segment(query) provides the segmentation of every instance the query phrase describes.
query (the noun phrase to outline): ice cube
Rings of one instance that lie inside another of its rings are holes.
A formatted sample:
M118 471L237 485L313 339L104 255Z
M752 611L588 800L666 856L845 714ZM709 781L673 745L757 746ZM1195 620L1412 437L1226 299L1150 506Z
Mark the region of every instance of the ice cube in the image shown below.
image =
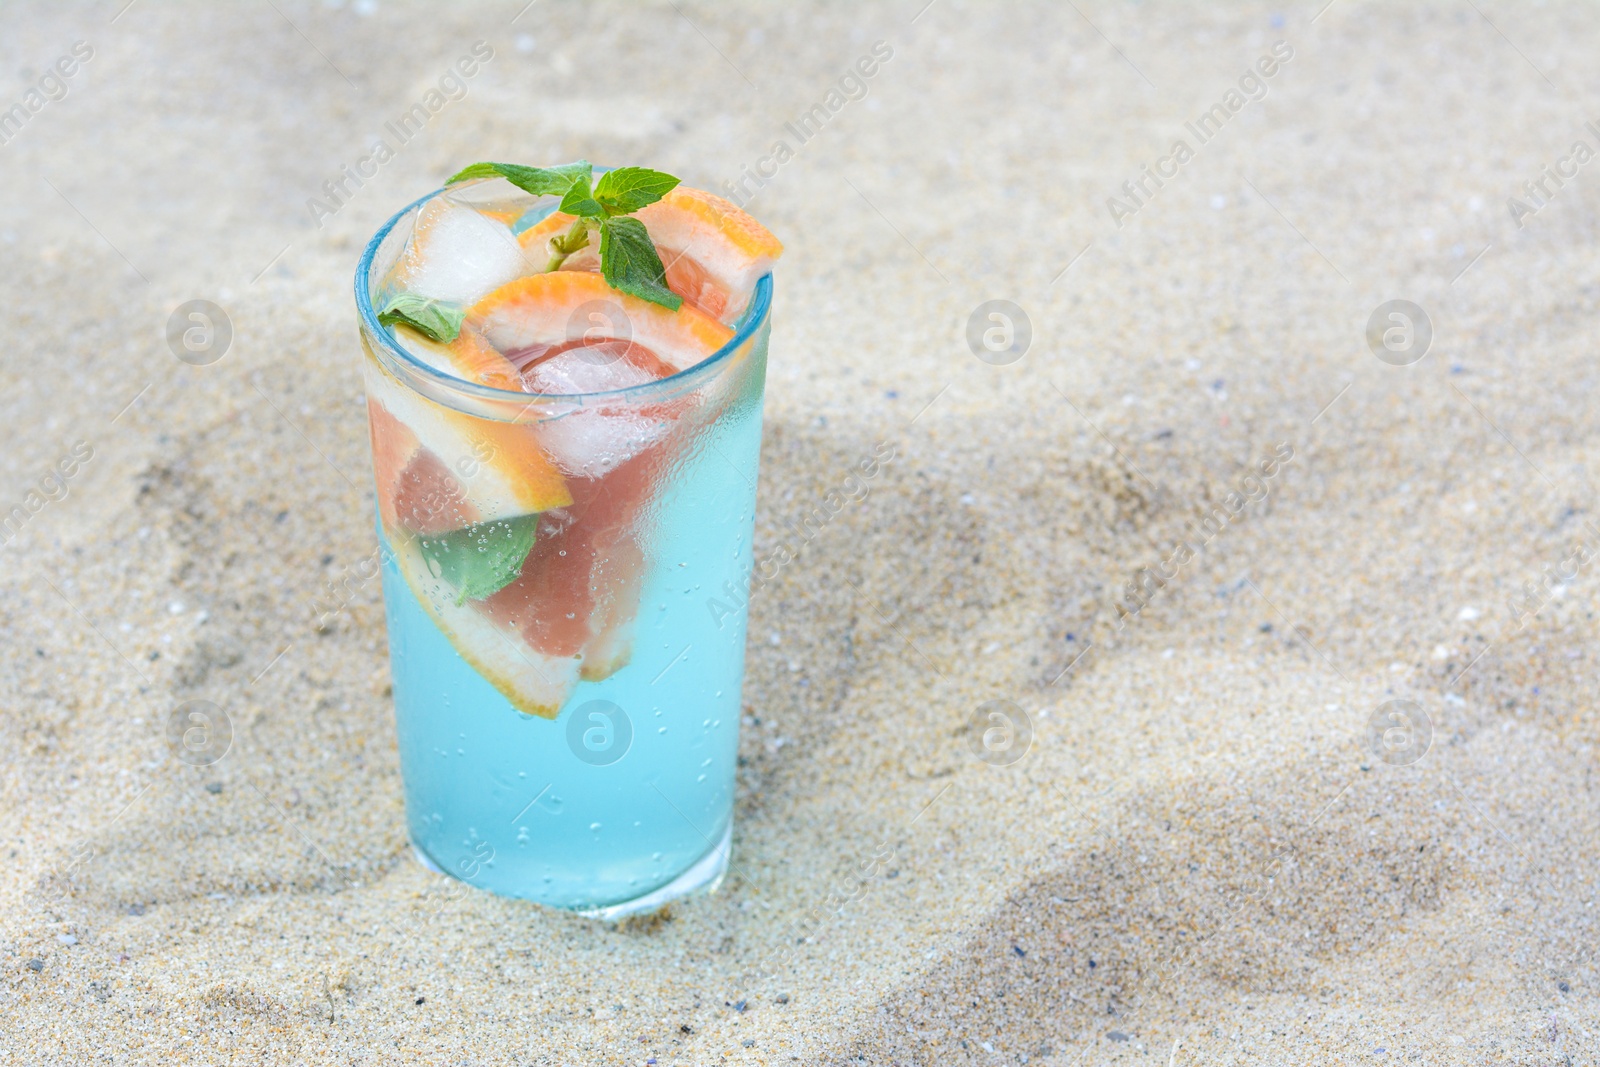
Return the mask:
M557 395L583 394L628 388L653 380L661 375L652 372L641 358L632 358L637 347L623 341L603 341L569 348L535 362L522 371L529 392Z
M531 271L523 249L507 225L445 195L434 198L418 214L410 242L396 266L390 280L393 285L408 292L469 306L495 289Z
M633 412L606 411L587 408L538 424L538 438L547 455L570 477L601 478L660 441L672 428L670 419L648 418Z
M539 423L537 431L541 446L567 475L597 479L660 441L672 428L676 413L668 403L641 406L634 402L619 400L581 407L565 415ZM537 361L522 372L528 391L556 396L624 389L658 379L656 360L636 357L627 342L610 342L571 348Z

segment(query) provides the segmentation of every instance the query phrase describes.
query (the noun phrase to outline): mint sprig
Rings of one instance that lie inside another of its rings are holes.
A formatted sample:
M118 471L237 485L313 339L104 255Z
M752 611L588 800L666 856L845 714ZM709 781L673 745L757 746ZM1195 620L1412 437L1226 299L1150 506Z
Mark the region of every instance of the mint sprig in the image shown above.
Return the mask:
M611 287L675 311L684 303L666 284L664 266L649 234L641 221L627 216L659 200L679 184L678 177L641 167L626 167L606 172L594 183L591 163L581 161L549 168L487 162L474 163L451 177L450 182L498 176L535 195L560 195L559 211L576 217L567 232L550 238L547 271L557 270L569 256L588 246L592 231L599 231L601 273Z
M465 310L455 304L405 292L394 294L378 314L380 324L389 326L406 325L434 341L445 344L454 341L459 334L465 314Z
M513 518L483 522L434 537L418 538L418 548L432 570L436 569L439 577L457 590L457 606L467 599L483 599L499 591L516 579L536 539L538 514L531 514Z

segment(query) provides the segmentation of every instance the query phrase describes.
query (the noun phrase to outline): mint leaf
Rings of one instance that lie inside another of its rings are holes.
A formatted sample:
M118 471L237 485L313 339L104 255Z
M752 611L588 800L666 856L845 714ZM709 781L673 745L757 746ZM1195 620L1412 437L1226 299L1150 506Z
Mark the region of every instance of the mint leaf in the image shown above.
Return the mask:
M586 175L573 182L567 190L558 209L565 213L582 217L598 217L604 214L603 207L595 200L589 179Z
M389 326L406 325L436 342L449 343L459 335L466 311L457 305L410 293L401 292L394 295L377 315L380 324Z
M516 579L528 554L535 543L539 515L531 514L513 518L479 523L435 537L418 539L419 549L432 570L437 569L439 577L457 589L457 606L467 599L483 599L499 591Z
M665 284L664 268L645 226L638 219L626 217L610 217L601 222L600 252L602 273L607 283L613 288L675 311L683 304L682 298L670 291Z
M464 168L448 180L446 184L472 179L500 176L533 195L565 195L575 182L581 180L587 190L592 173L592 165L585 159L573 163L547 168L538 168L521 165L489 162L479 162Z
M629 214L659 200L679 184L679 179L663 172L637 167L623 167L603 174L594 188L594 197L610 216Z

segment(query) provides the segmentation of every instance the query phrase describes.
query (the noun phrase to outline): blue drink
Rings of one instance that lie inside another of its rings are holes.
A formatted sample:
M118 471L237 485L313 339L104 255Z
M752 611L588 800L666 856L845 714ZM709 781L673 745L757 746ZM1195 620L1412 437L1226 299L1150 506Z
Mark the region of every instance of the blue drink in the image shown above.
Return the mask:
M516 394L454 379L376 322L367 290L385 276L389 224L375 239L357 276L370 408L397 733L410 835L420 858L436 869L491 891L609 918L643 910L720 881L729 859L746 618L739 605L750 568L771 282L761 278L738 324L722 330L728 341L685 370L657 367L647 314L630 304L619 305L637 332L622 341L586 340L504 353L531 383L548 383L561 359L577 374L623 374L626 363L658 369L593 394ZM491 555L520 535L511 583L486 593L457 565L467 532ZM491 512L517 470L554 481L524 498L545 500L526 516ZM484 313L484 335L494 337L494 322Z

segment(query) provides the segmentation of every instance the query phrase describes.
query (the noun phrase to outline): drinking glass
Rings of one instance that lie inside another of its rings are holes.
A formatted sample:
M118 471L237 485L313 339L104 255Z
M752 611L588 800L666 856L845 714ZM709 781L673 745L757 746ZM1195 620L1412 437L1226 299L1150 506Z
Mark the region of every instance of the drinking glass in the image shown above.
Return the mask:
M729 861L746 627L743 594L749 580L772 280L761 279L728 344L691 368L642 385L583 395L538 396L455 379L418 358L378 321L374 301L427 196L389 220L369 243L354 279L375 458L394 453L398 440L432 419L452 420L459 444L434 457L470 495L481 468L507 449L533 448L553 432L601 450L587 477L566 480L572 503L538 513L536 538L516 581L492 597L499 615L462 603L408 531L395 522L391 486L378 485L378 526L399 752L410 838L420 859L432 868L494 892L614 919L719 883Z

